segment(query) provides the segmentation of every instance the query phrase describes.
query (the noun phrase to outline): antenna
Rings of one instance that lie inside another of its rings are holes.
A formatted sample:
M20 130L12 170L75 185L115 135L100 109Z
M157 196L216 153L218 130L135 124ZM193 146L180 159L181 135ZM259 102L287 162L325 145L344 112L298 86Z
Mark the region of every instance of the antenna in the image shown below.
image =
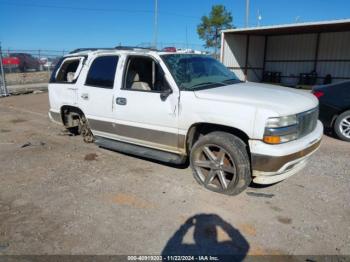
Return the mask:
M259 9L257 11L257 26L260 27L260 23L262 20L262 16Z
M186 24L186 49L188 49L189 48L188 43L188 27Z

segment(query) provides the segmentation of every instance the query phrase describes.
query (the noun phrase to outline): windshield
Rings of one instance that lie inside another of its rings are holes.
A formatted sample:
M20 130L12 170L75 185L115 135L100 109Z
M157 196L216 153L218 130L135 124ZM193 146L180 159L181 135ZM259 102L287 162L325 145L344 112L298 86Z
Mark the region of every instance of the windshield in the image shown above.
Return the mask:
M211 88L232 84L240 82L236 76L236 75L215 59L211 57L203 55L187 54L169 54L161 56L175 80L180 89L185 90L195 90Z

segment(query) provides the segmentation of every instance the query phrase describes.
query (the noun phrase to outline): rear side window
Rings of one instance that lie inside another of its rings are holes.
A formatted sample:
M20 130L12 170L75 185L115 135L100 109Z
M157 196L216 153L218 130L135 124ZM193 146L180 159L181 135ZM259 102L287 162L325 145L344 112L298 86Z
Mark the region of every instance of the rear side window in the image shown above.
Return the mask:
M118 62L118 56L102 56L96 58L91 65L91 66L88 73L86 81L86 85L103 88L113 89L116 70Z
M54 83L56 82L56 78L57 72L59 69L64 59L65 58L61 58L56 64L50 78L50 82L49 80L50 83Z
M56 66L51 76L50 83L74 83L76 82L78 77L81 70L81 63L83 58L82 57L79 57L75 58L68 58L64 60L59 62Z

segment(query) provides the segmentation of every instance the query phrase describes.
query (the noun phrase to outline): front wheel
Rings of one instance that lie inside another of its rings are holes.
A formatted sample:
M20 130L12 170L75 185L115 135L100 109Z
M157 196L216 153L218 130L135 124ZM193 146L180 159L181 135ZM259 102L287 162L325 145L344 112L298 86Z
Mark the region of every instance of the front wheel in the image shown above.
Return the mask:
M239 138L231 134L223 132L213 132L199 138L192 148L190 156L190 162L194 177L199 184L212 191L229 195L237 195L246 189L251 182L251 174L249 157L246 148L246 144Z
M338 137L342 140L350 142L350 110L348 110L339 115L336 120L334 125L334 129Z

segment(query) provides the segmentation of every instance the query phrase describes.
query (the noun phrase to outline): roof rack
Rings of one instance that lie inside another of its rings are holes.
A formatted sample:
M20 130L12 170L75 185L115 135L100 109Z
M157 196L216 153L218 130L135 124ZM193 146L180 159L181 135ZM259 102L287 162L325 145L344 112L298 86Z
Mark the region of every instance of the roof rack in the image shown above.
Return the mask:
M158 51L156 48L148 47L131 46L116 46L115 49L120 50L143 50Z
M72 51L68 53L70 54L80 52L86 51L90 51L105 50L114 50L114 48L79 48Z
M146 47L130 46L117 46L113 48L79 48L72 51L69 54L86 51L90 51L105 50L145 50L154 51L158 51L157 49L149 47L150 48Z

